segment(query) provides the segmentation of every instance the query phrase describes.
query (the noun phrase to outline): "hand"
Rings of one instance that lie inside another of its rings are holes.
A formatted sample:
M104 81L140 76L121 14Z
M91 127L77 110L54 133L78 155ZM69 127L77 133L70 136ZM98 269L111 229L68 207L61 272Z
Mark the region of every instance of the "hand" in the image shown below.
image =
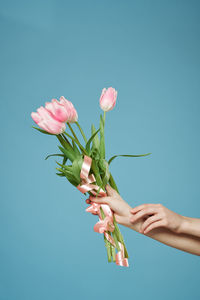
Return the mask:
M161 204L144 204L142 205L141 205L131 209L130 211L133 216L130 218L130 222L133 224L139 220L139 219L143 218L143 221L141 226L139 232L145 234L152 230L152 229L160 227L164 227L169 229L174 232L179 233L181 229L182 224L184 220L184 217L172 211L165 207Z
M111 186L107 184L106 187L106 191L108 196L104 197L100 197L90 196L86 201L87 204L91 204L89 203L94 202L100 204L108 204L111 209L113 212L117 223L121 224L128 227L131 227L132 225L130 222L130 217L131 215L130 210L131 208L122 198Z

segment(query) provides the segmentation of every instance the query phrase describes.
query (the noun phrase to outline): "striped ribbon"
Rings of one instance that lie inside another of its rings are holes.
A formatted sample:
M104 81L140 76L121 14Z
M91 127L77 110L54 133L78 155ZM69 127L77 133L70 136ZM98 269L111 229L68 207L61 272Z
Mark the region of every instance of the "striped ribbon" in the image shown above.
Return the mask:
M90 206L86 209L86 211L99 216L99 221L95 224L94 229L94 231L100 233L104 233L106 239L115 247L117 247L113 238L107 231L113 232L115 228L113 222L113 213L109 206L106 204L99 204L92 202ZM77 187L77 188L80 192L85 193L90 191L92 194L96 196L99 189L99 186L95 184L96 180L94 174L89 174L92 162L92 160L89 156L85 155L84 158L80 174L81 182ZM116 264L120 266L124 266L128 267L129 266L127 257L126 259L125 257L124 250L124 246L122 243L118 242L120 249L121 250L117 252L116 257ZM102 190L104 189L100 189L98 196L103 197L107 196L107 194ZM104 220L101 215L100 208L101 207L105 215L105 216Z

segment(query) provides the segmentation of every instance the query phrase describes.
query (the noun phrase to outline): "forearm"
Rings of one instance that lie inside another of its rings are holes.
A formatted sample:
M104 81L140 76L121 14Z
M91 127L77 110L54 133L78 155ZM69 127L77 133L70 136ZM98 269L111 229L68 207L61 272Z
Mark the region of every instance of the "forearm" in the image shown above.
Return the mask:
M147 235L152 238L160 242L177 249L188 252L195 255L199 255L200 257L200 238L188 234L182 233L178 234L164 228L157 228L146 234Z
M200 238L184 233L175 233L165 228L156 228L151 231L145 235L158 241L174 248L191 253L192 254L200 256ZM132 229L138 232L141 224L141 222L137 222L137 223L132 225L131 228Z
M196 218L192 218L183 216L183 221L180 227L180 228L179 232L182 233L189 234L200 238L200 219Z

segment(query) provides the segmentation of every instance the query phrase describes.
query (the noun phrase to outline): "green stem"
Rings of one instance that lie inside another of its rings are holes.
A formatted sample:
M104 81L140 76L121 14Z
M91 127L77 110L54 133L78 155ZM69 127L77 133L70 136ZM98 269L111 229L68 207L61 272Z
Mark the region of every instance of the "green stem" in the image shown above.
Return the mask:
M62 136L63 135L58 134L60 135L56 135L56 136L63 147L68 150L68 156L67 156L71 162L73 162L75 158L74 151L70 143L65 140Z
M116 221L114 216L114 220L113 223L115 227L115 230L114 231L119 242L121 242L124 246L124 253L126 258L128 258L128 254L124 240L122 235L120 231Z
M101 176L100 176L98 167L94 159L92 160L92 164L91 168L95 176L97 185L100 186L102 185L102 181Z
M105 126L105 122L106 112L104 110L103 122L104 120L104 128Z
M111 257L112 259L111 246L111 245L107 240L104 234L104 239L107 251L108 262L111 262L112 261Z
M76 142L81 150L83 154L87 154L86 151L79 141L73 129L69 123L67 121L67 124L69 128L72 133L72 134L74 137ZM65 135L68 135L66 134L68 133L64 132Z
M64 132L64 136L65 135L71 138L72 139L73 138L73 139L75 142L79 147L82 152L82 154L88 155L87 154L87 153L85 149L81 144L79 141L74 138L70 136L67 132Z
M117 250L120 251L121 250L119 245L117 236L116 231L116 227L115 230L112 232L113 238L114 239Z
M70 144L69 140L66 138L64 134L61 134L61 135L65 140L68 144Z
M75 122L75 123L79 129L82 135L85 142L86 143L87 143L87 139L79 123L77 122Z
M119 242L121 242L122 243L124 247L125 257L128 258L128 254L124 241L123 237L118 227L118 225L116 221L114 215L113 218L113 222L115 229L112 233L113 238L115 242L117 250L120 251ZM93 159L92 164L92 170L95 176L96 180L98 186L102 186L101 185L102 180L100 174L99 176L99 171L95 161ZM115 261L115 248L112 246L110 244L108 248L108 245L104 237L105 244L107 249L108 261L110 262L111 257L113 257L113 261ZM113 188L119 193L117 186L114 179L112 175L110 173L110 177L109 182L112 188ZM105 216L102 209L100 209L101 211L102 218L105 218Z
M111 256L112 258L111 249L111 245L110 243L106 238L104 234L104 239L105 245L107 250L108 262L111 262L112 261ZM101 206L100 208L101 218L104 219L105 219L105 215L103 210ZM109 233L111 232L107 231L108 234L111 234Z
M69 123L67 121L67 124L71 131L74 137L77 142L78 144L79 142L79 141L73 129Z
M115 248L112 244L111 247L111 253L113 260L114 263L116 261L116 257Z
M72 146L71 146L70 142L65 140L62 135L58 134L60 135L56 135L56 136L60 142L63 147L69 150L73 150Z
M115 216L114 218L114 222L113 222L115 227L115 231L114 231L117 237L119 242L121 242L124 246L125 257L129 258L128 257L128 254L124 241L123 237L118 227L117 223L115 219ZM110 172L110 177L109 182L112 188L114 188L119 194L119 191L116 184L114 179L111 173Z

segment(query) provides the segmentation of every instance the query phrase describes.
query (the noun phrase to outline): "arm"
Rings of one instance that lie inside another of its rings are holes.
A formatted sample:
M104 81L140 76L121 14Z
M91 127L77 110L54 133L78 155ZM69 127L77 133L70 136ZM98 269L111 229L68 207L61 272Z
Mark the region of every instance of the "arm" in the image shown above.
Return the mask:
M115 218L118 223L136 231L142 233L141 229L143 225L149 218L143 217L138 217L133 221L133 215L132 208L122 198L114 189L107 185L106 189L108 197L94 197L90 196L86 201L88 204L92 202L103 204L108 204L113 211L114 212ZM184 251L200 256L200 238L190 235L190 234L174 232L167 228L163 227L158 227L160 228L155 228L145 234L147 236L167 245L178 249Z
M156 228L163 227L167 228L175 233L182 234L186 234L194 236L200 239L200 219L187 217L183 216L172 211L160 204L143 204L131 209L131 212L133 215L130 220L133 223L142 218L147 217L140 228L140 232L145 234Z
M180 233L184 233L193 235L200 238L200 219L187 217L183 216L183 221L180 228Z

